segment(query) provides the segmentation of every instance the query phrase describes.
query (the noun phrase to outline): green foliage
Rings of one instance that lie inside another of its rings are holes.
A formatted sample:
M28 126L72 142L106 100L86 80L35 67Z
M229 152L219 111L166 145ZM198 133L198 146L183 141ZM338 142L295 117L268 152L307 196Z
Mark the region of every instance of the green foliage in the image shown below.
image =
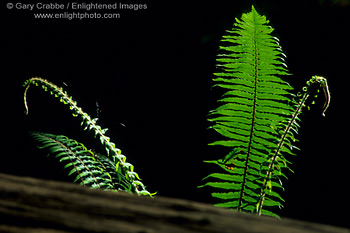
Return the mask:
M252 7L252 11L242 15L242 19L237 19L232 30L222 39L223 46L219 46L222 52L217 59L220 71L214 75L215 86L223 88L226 92L219 101L222 105L209 113L209 121L213 122L211 128L223 136L223 139L209 144L227 147L230 151L224 158L205 162L215 164L220 167L222 172L218 173L212 173L203 179L213 179L200 187L208 186L213 189L212 196L219 200L216 206L226 207L242 211L250 212L278 217L273 211L276 207L282 208L284 200L279 193L284 190L280 179L285 176L284 171L289 168L290 162L286 159L286 155L294 155L293 149L297 148L291 144L296 141L295 135L298 131L299 116L311 91L311 85L318 83L323 87L324 92L329 94L326 79L316 76L308 82L308 86L303 89L303 93L296 96L292 94L293 88L280 77L289 75L284 59L285 55L283 53L278 39L272 36L273 28L268 25L269 21Z
M136 172L134 172L134 166L130 163L126 162L126 158L110 139L106 134L107 129L102 129L97 123L97 118L92 118L80 108L74 100L63 89L48 81L39 77L35 77L28 80L24 83L25 90L24 95L24 102L26 110L26 114L28 114L27 97L27 92L31 84L42 87L45 91L49 91L51 95L57 98L64 104L69 106L73 116L81 118L81 124L85 130L91 131L98 137L106 152L107 156L100 155L98 156L85 148L82 144L75 141L64 136L57 136L49 134L39 133L32 133L33 137L43 144L43 147L49 147L52 154L56 152L56 157L60 158L60 161L72 161L65 166L73 168L70 174L77 173L77 180L86 185L89 184L93 187L101 187L118 190L122 189L129 192L135 192L140 195L151 195L146 189ZM109 181L107 179L111 177Z
M43 145L38 148L42 149L46 148L49 152L49 155L54 155L61 162L65 164L64 169L70 169L68 175L76 175L74 182L79 181L82 186L90 186L93 188L101 188L115 190L131 190L130 185L122 174L118 174L119 170L117 169L112 160L105 156L97 154L88 149L81 143L62 135L56 135L38 132L30 132L31 136ZM118 177L123 179L116 180L117 176Z

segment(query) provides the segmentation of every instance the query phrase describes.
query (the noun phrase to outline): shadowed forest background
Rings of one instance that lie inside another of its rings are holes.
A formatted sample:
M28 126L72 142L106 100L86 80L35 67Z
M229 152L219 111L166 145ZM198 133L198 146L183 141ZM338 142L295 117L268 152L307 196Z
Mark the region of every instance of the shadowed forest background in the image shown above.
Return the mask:
M22 83L31 77L39 76L65 88L86 112L96 118L96 100L100 109L100 125L109 129L108 134L135 168L150 192L158 191L158 195L194 200L208 203L212 201L208 190L196 188L214 167L201 161L210 159L218 159L225 154L219 147L207 147L208 143L214 141L218 135L207 128L211 125L206 120L208 111L217 107L216 101L223 92L218 88L211 88L220 39L242 13L249 11L253 3L259 13L267 16L287 56L286 61L292 75L287 80L298 92L313 75L320 75L328 78L331 95L331 103L324 119L321 114L324 98L321 94L309 111L303 115L297 145L301 149L295 158L290 158L295 173L288 174L289 180L284 180L286 191L282 197L286 200L285 208L280 211L280 216L341 226L350 227L346 211L350 208L348 200L349 166L347 109L349 97L349 45L350 1L256 1L232 1L199 3L138 1L132 3L147 3L147 10L131 11L121 11L121 19L34 19L31 12L13 9L9 10L3 5L2 25L3 45L3 99L4 133L2 160L0 164L0 172L33 177L71 182L54 158L46 158L46 151L37 149L36 144L26 133L31 130L64 135L82 142L88 147L100 151L99 145L91 133L82 130L79 119L72 118L68 108L39 88L31 88L28 95L29 115L25 116L24 112Z

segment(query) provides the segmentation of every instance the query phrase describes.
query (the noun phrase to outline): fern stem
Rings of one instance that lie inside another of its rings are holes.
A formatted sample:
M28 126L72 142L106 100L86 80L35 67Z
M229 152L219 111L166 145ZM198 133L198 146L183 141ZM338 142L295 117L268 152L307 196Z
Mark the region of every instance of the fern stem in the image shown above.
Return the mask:
M27 92L30 86L30 84L29 82L25 89L24 94L24 100L25 110L25 114L28 115L29 109L28 110L27 99Z
M245 161L244 173L242 183L242 190L240 194L239 202L238 206L238 210L241 210L242 206L243 197L245 190L245 185L247 177L249 160L250 158L250 154L252 145L255 126L256 112L257 89L258 69L258 56L257 41L255 17L253 17L254 25L254 54L254 60L255 58L254 65L254 90L253 105L252 116L252 120L249 138L249 141L247 149L247 155Z
M260 217L265 195L265 190L267 186L267 182L269 181L269 177L270 177L273 171L274 164L281 150L284 143L286 137L292 127L292 126L300 113L305 103L309 96L309 91L305 93L304 94L301 100L298 104L296 110L293 114L291 119L288 123L280 140L277 146L277 148L273 156L272 155L271 163L269 164L267 173L265 177L264 183L261 190L260 197L258 204L258 214Z

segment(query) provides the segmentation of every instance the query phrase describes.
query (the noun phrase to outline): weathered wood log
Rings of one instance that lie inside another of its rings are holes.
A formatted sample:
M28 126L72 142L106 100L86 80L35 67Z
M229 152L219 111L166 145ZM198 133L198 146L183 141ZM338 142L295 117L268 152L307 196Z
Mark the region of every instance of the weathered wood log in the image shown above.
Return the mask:
M47 232L51 233L74 232L126 232L139 233L164 232L169 233L174 232L178 233L195 232L240 232L244 233L261 232L278 232L289 233L293 232L308 233L314 232L321 233L349 233L350 230L331 226L288 219L279 220L267 217L258 217L254 215L240 213L196 202L184 200L161 197L152 198L148 197L141 197L121 192L113 192L90 189L74 184L52 181L48 181L32 178L0 174L0 232L17 232L34 233Z

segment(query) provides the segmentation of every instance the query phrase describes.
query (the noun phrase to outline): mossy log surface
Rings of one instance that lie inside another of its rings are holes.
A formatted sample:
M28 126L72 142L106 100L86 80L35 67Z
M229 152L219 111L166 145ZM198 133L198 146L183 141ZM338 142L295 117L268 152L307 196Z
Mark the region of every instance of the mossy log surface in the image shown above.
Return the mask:
M279 220L267 217L258 217L254 215L240 213L197 202L156 196L155 198L137 196L121 192L114 192L88 189L75 184L37 179L26 177L19 177L0 173L0 232L14 232L37 233L46 232L50 233L73 232L115 232L140 233L163 232L167 233L206 232L210 233L221 232L230 232L251 233L255 232L312 233L350 233L350 230L331 226L288 219Z

